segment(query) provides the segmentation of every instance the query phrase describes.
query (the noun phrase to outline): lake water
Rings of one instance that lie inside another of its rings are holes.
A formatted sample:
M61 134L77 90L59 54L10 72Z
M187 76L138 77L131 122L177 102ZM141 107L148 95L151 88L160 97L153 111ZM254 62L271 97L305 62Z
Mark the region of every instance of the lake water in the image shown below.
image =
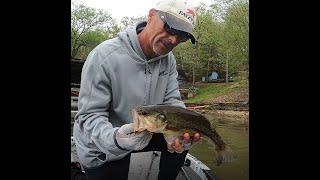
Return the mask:
M218 114L211 111L209 111L203 114L203 115L210 119L213 124L215 124L216 129L219 134L226 143L231 145L231 146L238 157L238 159L232 162L224 163L219 167L215 165L215 160L214 147L210 141L203 138L189 150L190 155L191 154L208 166L217 177L221 180L249 180L249 128L248 123L249 121L248 116L238 117L223 116Z

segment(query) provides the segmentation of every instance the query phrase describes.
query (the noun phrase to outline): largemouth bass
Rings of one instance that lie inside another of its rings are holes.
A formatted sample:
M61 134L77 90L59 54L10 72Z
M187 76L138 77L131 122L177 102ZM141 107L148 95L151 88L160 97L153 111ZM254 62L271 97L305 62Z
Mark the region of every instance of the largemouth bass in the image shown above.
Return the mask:
M172 144L172 137L182 137L184 133L189 133L192 138L197 131L202 136L206 136L211 139L213 144L215 148L216 156L216 165L219 166L224 162L230 162L237 158L237 157L230 147L230 146L225 143L215 129L211 125L209 121L203 116L199 113L183 108L169 105L152 105L150 106L141 106L136 108L132 110L132 112L134 123L134 132L140 132L146 130L150 132L157 133L163 133L164 136L168 144Z

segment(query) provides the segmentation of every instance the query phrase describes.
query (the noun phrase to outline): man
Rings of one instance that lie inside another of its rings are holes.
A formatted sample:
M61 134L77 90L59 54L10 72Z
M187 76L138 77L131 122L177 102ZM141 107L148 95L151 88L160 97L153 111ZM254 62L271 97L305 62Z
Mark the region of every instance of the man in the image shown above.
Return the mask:
M103 42L90 52L83 67L81 78L81 85L78 102L78 112L76 116L73 133L79 159L84 168L88 180L117 179L127 179L128 175L131 153L139 151L162 151L161 155L158 179L163 180L175 179L178 174L187 153L192 144L200 139L200 134L196 133L192 140L187 131L182 139L176 138L168 145L161 133L133 132L133 118L130 110L142 105L169 104L175 106L185 107L181 99L178 87L176 64L175 58L171 50L180 43L185 42L190 39L192 43L196 43L193 33L196 20L196 16L194 8L181 0L163 0L150 10L147 21L141 22L123 32L119 33L118 37Z

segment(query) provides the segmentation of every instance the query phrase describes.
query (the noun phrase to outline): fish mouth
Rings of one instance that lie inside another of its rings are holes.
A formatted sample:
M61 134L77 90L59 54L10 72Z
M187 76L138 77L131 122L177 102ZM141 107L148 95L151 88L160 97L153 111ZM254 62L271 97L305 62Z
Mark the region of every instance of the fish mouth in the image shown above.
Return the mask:
M137 132L137 131L140 132L146 129L143 128L144 124L143 126L144 122L143 124L144 120L143 117L139 115L139 113L134 109L133 108L132 112L134 127L134 131Z
M134 127L134 132L140 132L146 130L150 132L159 133L163 131L167 125L167 121L159 123L160 122L153 118L155 117L144 117L144 112L138 111L140 110L133 109L132 112Z

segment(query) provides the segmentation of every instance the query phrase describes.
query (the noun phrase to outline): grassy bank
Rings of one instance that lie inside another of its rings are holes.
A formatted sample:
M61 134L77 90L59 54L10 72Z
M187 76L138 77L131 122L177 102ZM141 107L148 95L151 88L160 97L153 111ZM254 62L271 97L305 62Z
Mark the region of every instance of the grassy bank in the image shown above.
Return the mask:
M196 96L193 97L185 100L186 103L205 103L226 102L239 102L248 101L248 99L249 93L248 95L249 87L248 81L249 80L245 79L243 80L226 83L202 83L196 84L197 88L198 88Z

